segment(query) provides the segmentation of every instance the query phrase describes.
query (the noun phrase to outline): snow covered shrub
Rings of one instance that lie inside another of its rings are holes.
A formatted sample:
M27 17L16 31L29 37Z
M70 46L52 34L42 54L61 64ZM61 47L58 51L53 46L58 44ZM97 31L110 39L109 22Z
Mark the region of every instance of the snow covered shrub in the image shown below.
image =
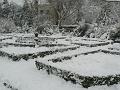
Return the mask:
M46 22L44 30L44 34L51 35L55 32L53 32L54 29L52 24L50 23L52 22Z
M58 76L66 81L70 81L74 84L79 84L83 86L85 88L87 88L93 86L98 86L105 85L109 86L111 85L118 84L120 81L120 75L115 75L101 76L83 76L79 74L75 73L73 73L70 71L65 70L61 69L60 69L49 64L50 65L41 62L35 61L36 68L39 70L43 69L41 70L47 70L45 71L49 74L52 74Z
M83 37L89 29L90 27L90 25L84 22L80 22L78 26L74 31L74 35L80 37L78 36Z
M4 18L0 18L0 32L4 33L8 33L13 32L17 30L17 27L15 25L13 20Z
M120 39L120 27L117 27L115 31L111 34L110 38L115 41L115 40Z
M114 35L118 36L120 35L117 35L119 31L119 27L118 29L116 25L111 25L105 26L93 24L91 28L86 32L86 36L88 37L93 37L91 38L95 37L94 38L109 39L112 39L116 36ZM92 35L93 36L91 36L91 35Z
M90 29L88 29L87 33L86 31L86 36L92 38L100 38L102 34L103 35L105 32L105 28L101 26L99 26L95 23L91 25Z

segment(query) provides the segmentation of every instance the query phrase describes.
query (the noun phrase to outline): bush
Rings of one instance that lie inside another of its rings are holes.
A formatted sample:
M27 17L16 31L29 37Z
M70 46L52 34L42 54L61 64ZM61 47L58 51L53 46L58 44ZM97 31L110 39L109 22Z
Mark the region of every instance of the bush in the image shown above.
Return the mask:
M17 30L17 27L15 25L13 20L8 19L4 18L0 18L0 32L4 33L8 33L13 32Z

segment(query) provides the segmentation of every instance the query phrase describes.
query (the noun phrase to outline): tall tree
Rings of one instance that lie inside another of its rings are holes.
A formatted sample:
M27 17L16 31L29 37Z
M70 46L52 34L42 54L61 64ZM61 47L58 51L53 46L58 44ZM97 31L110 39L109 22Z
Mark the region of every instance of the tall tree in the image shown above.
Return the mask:
M73 15L74 13L78 12L78 10L83 4L83 0L73 0L75 1L71 0L63 0L65 1L57 0L49 0L49 1L52 5L54 8L56 12L56 24L60 27L62 23L63 22L69 17Z
M34 5L33 9L34 7L34 15L38 15L38 9L39 5L38 0L35 0L33 1Z
M26 0L24 0L23 11L23 18L25 23L27 23L27 25L31 25L33 23L33 19L32 21L33 18L33 14L32 11L30 7L30 3Z
M1 10L2 14L2 18L3 17L7 18L9 15L10 11L10 7L8 1L9 0L4 0L2 4L2 12Z
M96 22L99 24L103 24L101 25L106 26L114 24L118 22L117 17L116 19L117 15L114 10L113 7L113 3L106 2L105 6L104 4L98 18Z

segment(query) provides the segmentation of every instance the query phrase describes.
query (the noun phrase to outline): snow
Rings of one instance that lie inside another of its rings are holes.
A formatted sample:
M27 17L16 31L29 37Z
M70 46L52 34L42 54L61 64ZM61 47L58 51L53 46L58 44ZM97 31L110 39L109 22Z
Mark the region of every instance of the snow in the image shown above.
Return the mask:
M0 36L0 40L11 38L11 36Z
M18 90L120 90L120 85L114 85L110 87L104 86L99 86L91 87L87 89L83 88L79 85L73 85L72 83L68 82L66 82L58 77L50 75L47 75L47 73L43 71L40 71L36 70L34 63L34 60L28 61L29 62L24 61L16 62L12 62L6 58L4 58L0 57L0 73L2 81L7 80L7 82L11 83L14 87L18 88ZM4 87L0 85L0 90L6 90L8 89L4 89Z
M77 43L90 44L96 44L105 43L105 42L93 41L87 41L80 39L72 39L72 43Z
M11 39L7 39L2 41L2 43L13 43L13 44L17 42L15 42L16 38L15 38Z
M0 90L10 90L6 88L6 86L5 88L1 82L0 83Z
M51 59L60 58L66 56L71 56L80 54L88 52L96 51L102 48L98 47L100 48L92 48L81 46L81 47L75 50L69 50L65 52L60 53L62 52L60 52L55 54L49 55L43 58L38 58L41 60L42 60L46 61Z
M112 55L101 53L91 54L87 55L83 55L76 57L74 57L70 60L54 63L52 61L48 61L49 59L53 59L60 58L66 56L72 56L78 54L94 51L102 49L108 50L108 48L113 48L115 49L110 51L116 51L120 52L120 44L112 44L110 45L102 46L90 48L91 47L86 47L82 46L79 48L75 50L69 50L61 53L61 52L51 55L49 55L43 58L38 57L37 59L31 59L27 61L22 60L18 62L13 62L7 58L5 57L0 57L0 90L11 90L9 89L4 87L2 83L7 82L19 90L120 90L120 84L111 86L110 87L106 86L96 86L86 89L79 85L73 85L72 83L64 81L64 80L56 76L50 75L46 75L48 74L44 71L38 71L35 66L35 62L36 60L55 67L65 70L71 71L81 75L88 76L104 76L109 75L120 74L120 65L119 61L120 57L119 55ZM56 34L58 35L45 36L39 35L39 37L44 37L53 38L57 40L57 44L61 44L68 45L70 45L65 47L66 46L57 47L59 46L51 47L40 47L36 48L30 47L17 47L11 46L0 48L0 50L8 53L17 55L24 54L36 53L45 51L49 51L59 49L61 49L73 47L77 47L79 45L70 44L73 43L93 44L95 44L104 43L109 41L104 41L93 38L93 39L82 38L78 37L67 36L63 36L60 34ZM34 37L34 34L18 34L14 33L14 34L1 35L0 38L14 37L11 39L7 39L0 42L2 43L16 43L15 40L20 37Z
M105 76L109 75L120 74L120 66L119 59L120 61L120 56L116 55L115 57L115 55L111 55L102 53L97 53L95 54L83 55L76 57L74 57L70 60L64 61L61 63L62 62L57 63L53 63L52 61L41 60L41 59L38 61L45 63L45 64L53 66L63 70L71 71L81 75L88 76Z
M114 48L112 49L116 50L120 51L120 43L114 43L114 44L108 47L109 48Z
M65 39L60 40L62 39L58 39L57 42L57 44L62 44L67 45L71 45L71 42L70 41L66 41Z
M64 47L65 46L58 47L60 46L50 47L40 47L36 48L32 47L16 47L12 46L0 48L0 51L6 52L7 53L16 55L25 54L29 54L41 52L48 51L53 51L59 49L63 49L67 48L76 47L75 44L74 46L70 46Z

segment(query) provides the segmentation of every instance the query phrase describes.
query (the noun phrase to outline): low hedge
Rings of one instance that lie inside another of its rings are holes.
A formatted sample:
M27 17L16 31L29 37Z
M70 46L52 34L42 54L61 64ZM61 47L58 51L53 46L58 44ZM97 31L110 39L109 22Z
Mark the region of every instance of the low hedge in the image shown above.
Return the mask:
M3 44L5 47L5 45L7 46L11 45L14 46L18 47L16 46L23 47L35 47L35 44L29 44L17 43L0 43ZM69 45L61 44L45 44L43 45L39 45L39 47L44 47L42 46L47 47L51 47L60 46L58 47L63 46L67 46Z
M12 85L5 82L2 84L7 88L13 90L19 90L13 86Z
M54 63L61 62L65 60L71 60L73 58L71 57L76 57L81 55L85 55L97 53L101 51L102 50L97 50L88 52L85 53L77 54L69 56L65 56L53 59L48 60L48 61L52 61Z
M87 88L93 86L98 86L105 85L109 86L111 85L118 84L120 81L120 75L115 75L101 76L102 77L98 76L84 76L74 73L73 72L60 69L57 68L49 65L47 65L43 63L36 61L35 62L36 68L39 70L47 70L45 71L49 74L52 74L58 76L66 81L70 81L74 84L78 84L84 86L82 87Z
M12 39L14 37L10 37L1 39L0 40L1 41L9 39Z
M77 43L72 43L74 44L82 46L91 47L104 46L110 44L109 42L105 42L105 43L93 44L89 44Z
M108 54L116 55L120 55L120 52L116 52L107 50L101 50L101 52Z
M74 50L78 48L79 48L79 46L77 47L73 47L61 49L59 49L51 51L37 52L39 53L25 54L17 55L11 54L5 53L7 52L0 51L0 56L8 57L9 58L13 60L14 61L19 61L20 59L24 59L25 60L37 58L39 56L40 57L44 57L48 55L51 55L58 52L64 52L70 50Z

